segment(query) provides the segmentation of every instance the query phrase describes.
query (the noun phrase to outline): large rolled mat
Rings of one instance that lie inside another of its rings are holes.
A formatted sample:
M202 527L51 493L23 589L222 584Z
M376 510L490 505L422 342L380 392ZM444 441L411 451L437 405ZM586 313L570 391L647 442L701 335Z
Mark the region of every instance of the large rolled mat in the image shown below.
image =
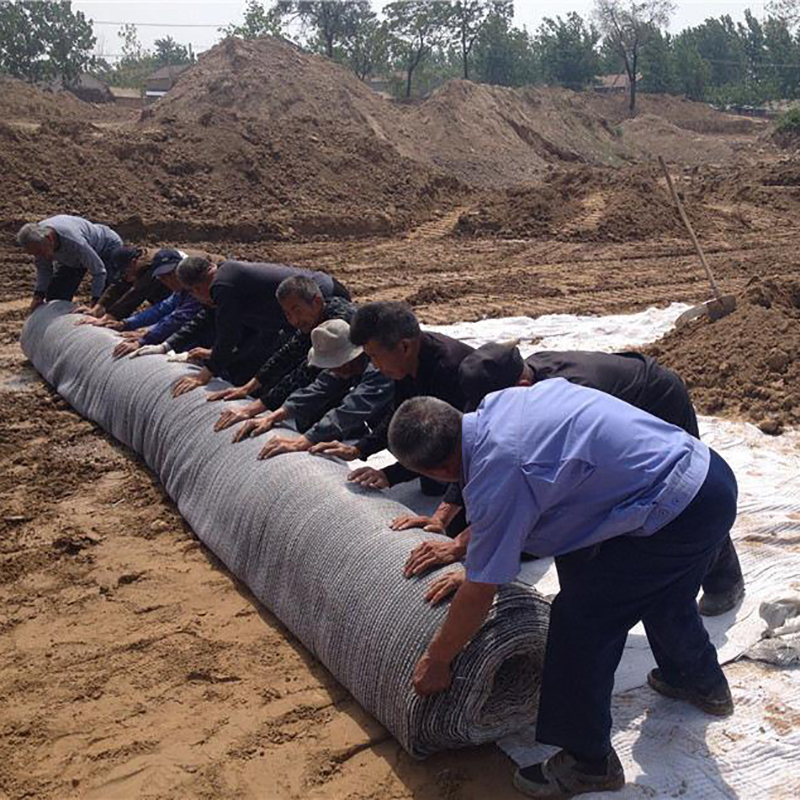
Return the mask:
M217 434L212 430L221 405L207 403L202 389L173 400L168 387L191 368L156 356L114 361L110 355L117 338L107 330L76 325L71 303L55 302L40 307L25 324L21 346L38 371L74 408L141 455L158 476L197 535L307 647L373 716L382 722L410 754L419 758L440 750L494 741L529 724L535 717L549 614L548 602L522 583L503 586L484 626L454 662L452 687L446 692L423 700L414 693L411 680L415 663L444 619L447 607L432 607L424 602L424 587L440 572L410 581L402 577L402 566L414 545L433 536L419 531L392 533L387 523L408 508L376 493L346 484L346 464L297 452L261 462L255 458L265 438L232 445L230 431Z

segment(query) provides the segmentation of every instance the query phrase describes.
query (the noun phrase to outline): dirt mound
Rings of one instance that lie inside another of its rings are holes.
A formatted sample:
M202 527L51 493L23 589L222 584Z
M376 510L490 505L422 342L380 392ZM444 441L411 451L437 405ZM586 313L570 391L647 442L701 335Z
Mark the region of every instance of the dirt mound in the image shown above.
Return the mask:
M763 120L722 112L705 103L697 102L670 95L638 93L637 98L637 116L657 116L678 128L703 134L734 135L748 135L755 136L769 127L769 123ZM627 93L608 94L586 93L586 102L596 112L602 115L615 124L619 124L631 118Z
M739 300L738 308L730 315L715 322L704 320L672 332L650 349L650 353L667 366L679 372L686 381L696 405L702 413L746 418L759 425L766 433L779 434L785 426L800 424L800 280L794 277L752 278Z
M40 122L47 120L84 120L106 115L108 111L101 111L93 104L85 103L69 92L59 92L43 91L36 87L16 79L0 76L0 118L4 121Z
M664 179L656 167L641 166L623 169L600 169L587 167L552 171L544 181L537 185L510 190L460 218L457 229L460 234L478 236L495 236L503 238L554 238L564 241L633 241L666 236L685 236L685 231L677 211L667 192ZM690 200L687 205L687 211L699 233L710 233L733 222L722 211L710 209ZM741 228L741 220L735 219L734 223Z
M463 190L454 178L403 157L371 129L359 107L381 100L345 69L276 40L255 43L229 39L204 55L196 66L183 75L174 91L132 126L100 130L84 123L68 130L49 121L36 130L3 129L2 165L12 187L0 202L0 216L9 221L40 216L56 208L114 222L131 235L171 236L191 239L240 238L244 240L385 233L407 225L457 196Z

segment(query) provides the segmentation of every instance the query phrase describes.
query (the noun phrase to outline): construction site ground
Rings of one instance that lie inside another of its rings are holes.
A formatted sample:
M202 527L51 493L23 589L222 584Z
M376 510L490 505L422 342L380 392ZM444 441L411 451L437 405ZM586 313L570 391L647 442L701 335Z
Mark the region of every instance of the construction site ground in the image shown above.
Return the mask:
M50 101L25 93L25 105L3 107L1 166L10 170L0 220L0 630L0 800L90 798L346 798L350 800L469 800L519 797L511 785L512 763L492 745L415 762L193 536L154 477L137 457L73 411L42 382L17 344L33 281L33 261L16 248L12 237L19 222L65 211L98 218L103 205L89 185L104 162L106 137L128 137L159 171L159 147L170 148L170 123L161 126L165 143L142 143L151 134L134 127L176 112L181 93L198 106L189 84L139 122L98 113L95 132L47 125ZM521 137L540 164L517 188L507 178L487 186L493 167L483 159L472 183L461 159L449 168L432 150L412 169L416 129L351 152L354 175L362 157L382 168L381 179L396 189L391 208L380 208L381 187L375 190L364 230L344 177L336 195L324 188L336 184L336 172L292 173L303 196L293 227L292 203L280 201L249 228L247 208L235 219L236 185L223 197L229 219L215 217L214 173L192 198L156 188L134 163L109 190L109 215L135 241L209 248L236 258L308 265L329 271L350 288L356 300L407 299L425 324L519 315L624 313L662 304L708 300L709 288L688 239L670 214L666 190L650 162L642 168L644 142L674 146L671 164L719 281L742 298L722 337L703 323L656 346L664 364L689 370L700 410L755 422L777 419L773 432L798 424L800 281L800 180L795 157L772 147L761 124L722 120L692 106L666 104L665 117L624 120L605 98L580 105L570 93L524 101L588 123L594 137L580 164L552 149L543 133ZM475 94L508 110L519 97L459 82L437 100L450 115ZM741 662L725 669L734 688L760 679L764 668ZM248 181L266 196L274 187L262 163ZM375 130L379 112L359 101L357 118ZM248 53L213 53L239 68ZM398 174L389 147L402 154L408 181ZM86 110L69 106L58 125L67 125ZM621 146L634 128L637 159ZM58 161L84 152L90 167ZM652 203L661 223L641 226ZM214 90L236 94L234 77ZM550 198L547 210L536 212L536 197ZM574 190L565 174L584 171ZM433 105L413 112L431 122ZM691 140L695 148L685 162L678 156ZM344 224L336 206L343 203L352 223ZM796 714L773 724L798 726ZM308 128L309 111L292 122ZM577 150L584 132L564 146ZM200 70L197 87L212 79ZM189 146L179 131L176 148ZM283 54L287 71L295 57Z

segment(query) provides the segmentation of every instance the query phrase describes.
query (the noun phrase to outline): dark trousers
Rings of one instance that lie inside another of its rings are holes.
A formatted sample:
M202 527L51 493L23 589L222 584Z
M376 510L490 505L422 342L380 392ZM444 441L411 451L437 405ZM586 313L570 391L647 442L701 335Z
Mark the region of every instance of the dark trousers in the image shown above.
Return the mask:
M736 514L737 485L733 473L723 459L712 451L708 477L692 502L674 521L649 537L621 536L555 559L561 588L552 605L537 725L537 740L558 746L589 759L601 759L611 750L611 700L615 671L621 659L628 631L642 620L654 656L665 680L672 685L707 690L725 680L715 652L699 616L696 600L703 579L729 536Z
M46 293L46 300L63 300L72 301L86 272L86 268L75 268L57 264L54 269L54 273Z
M287 340L282 331L261 330L252 332L239 346L224 376L235 386L243 385L253 378L261 367L270 357L281 343Z

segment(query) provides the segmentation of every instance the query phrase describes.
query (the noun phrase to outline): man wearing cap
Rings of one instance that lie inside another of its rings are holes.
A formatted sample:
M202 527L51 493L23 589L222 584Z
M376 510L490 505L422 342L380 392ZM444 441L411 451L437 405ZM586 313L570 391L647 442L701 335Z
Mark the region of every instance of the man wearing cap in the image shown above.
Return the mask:
M395 414L389 430L389 449L405 465L436 480L461 481L472 532L466 555L467 578L454 597L444 623L418 659L413 676L414 689L423 697L445 691L451 683L451 663L482 625L493 604L497 588L517 578L521 553L555 557L561 590L552 602L537 719L536 740L561 749L545 761L516 771L514 786L531 797L552 799L623 788L624 771L611 743L611 699L615 675L629 631L641 621L658 667L647 676L650 687L668 697L686 701L717 717L732 714L734 705L729 686L700 617L695 597L706 574L736 519L737 485L731 469L720 456L683 430L600 391L553 379L489 394L475 412L465 414L434 398L420 397L405 402Z
M37 278L29 310L31 312L44 302L55 299L72 301L87 270L92 276L91 296L93 306L103 293L109 278L116 278L116 268L112 261L113 252L123 244L118 234L106 225L91 222L80 217L67 215L59 215L34 223L28 223L22 226L17 235L17 243L35 258Z
M215 338L213 347L202 352L189 351L195 357L203 359L204 366L198 373L181 378L173 388L173 397L179 396L207 384L215 375L228 378L237 384L248 382L281 341L279 335L288 325L275 291L289 277L304 276L314 283L322 297L349 299L349 293L340 283L325 273L272 263L252 263L228 260L217 264L205 258L190 257L182 261L178 268L178 279L206 308L189 327L188 335L194 335L194 328L206 325L208 318L213 319ZM300 356L305 359L308 347L307 343Z
M108 326L123 333L123 341L116 346L113 352L114 359L137 353L144 347L150 347L148 353L167 352L170 348L164 343L170 336L193 319L202 309L202 305L187 291L181 287L176 275L177 266L185 255L179 251L172 249L163 249L158 251L152 259L150 269L154 280L158 281L171 294L159 302L121 321Z
M164 285L153 276L154 260L158 257L162 259L172 257L165 254L177 253L181 251L166 249L145 249L133 246L123 246L115 251L112 257L119 278L107 287L95 306L77 308L75 312L88 315L77 325L87 325L117 329L117 323L130 316L145 302L155 304L169 296L170 292Z
M350 326L345 320L334 319L322 323L311 332L312 345L308 353L308 363L311 367L322 370L311 384L292 393L279 409L245 423L235 436L233 441L239 441L249 435L256 436L269 430L278 423L293 419L297 428L303 435L298 437L276 436L270 439L260 453L259 458L264 459L288 452L306 451L319 442L332 439L347 440L361 437L382 416L393 400L394 382L384 376L369 361L362 348L351 343L349 338Z
M592 388L613 396L680 428L695 438L699 438L696 414L685 384L677 374L661 366L653 359L634 352L617 354L582 351L556 352L538 352L523 360L516 343L488 343L477 349L461 363L459 379L470 409L476 408L487 394L516 386L531 386L547 379L563 378L574 384ZM700 614L715 617L733 608L744 595L744 580L733 543L728 536L703 583L704 594L700 602ZM425 542L413 550L404 568L407 577L420 574L437 565L453 563L464 558L470 533L468 527L451 542ZM393 521L390 526L396 530L419 526L433 532L443 532L464 506L459 492L451 489L432 517L403 516ZM426 595L431 602L439 602L458 588L465 574L451 571L429 586ZM450 534L458 533L449 527Z

